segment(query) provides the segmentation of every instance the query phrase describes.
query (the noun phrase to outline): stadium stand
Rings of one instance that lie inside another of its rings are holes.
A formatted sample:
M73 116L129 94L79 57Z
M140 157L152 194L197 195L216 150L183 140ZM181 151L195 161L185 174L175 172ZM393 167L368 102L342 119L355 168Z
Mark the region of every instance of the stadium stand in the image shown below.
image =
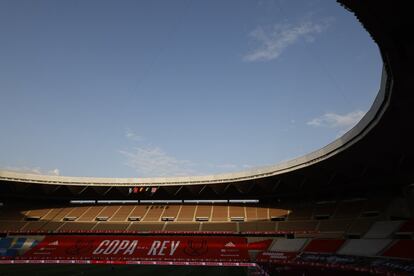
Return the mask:
M379 239L391 238L394 233L398 230L403 222L401 221L376 221L371 227L368 231L363 237L364 238Z
M45 207L33 202L32 207L6 203L0 210L1 231L82 231L103 230L107 231L125 229L133 231L151 231L152 229L177 231L173 229L195 229L191 231L219 231L218 226L223 226L224 231L247 232L264 232L317 233L317 237L334 238L354 237L375 238L388 238L397 232L412 231L410 222L387 220L386 208L377 204L370 204L368 209L366 203L375 201L357 200L359 201L343 201L339 203L303 202L298 206L285 203L282 209L281 205L255 204L216 204L212 203L192 204L152 204L78 205L74 204L70 205ZM367 217L361 215L368 210L372 214ZM203 225L198 224L203 221Z
M273 243L270 250L272 251L281 252L297 252L301 250L308 241L308 239L276 239Z
M361 256L376 256L393 241L389 239L351 239L346 241L342 248L337 252L340 254L346 255Z
M361 218L359 219L354 220L346 233L346 235L349 237L362 237L370 228L376 220L373 218Z
M403 234L410 235L412 236L414 232L414 219L410 219L406 221L405 221L400 228L397 233L399 234Z
M303 250L303 252L326 253L336 253L341 247L344 244L345 240L341 239L313 239L315 240L311 240Z
M414 260L414 249L413 251L414 245L414 240L397 240L389 247L383 252L382 256L397 258L402 258Z

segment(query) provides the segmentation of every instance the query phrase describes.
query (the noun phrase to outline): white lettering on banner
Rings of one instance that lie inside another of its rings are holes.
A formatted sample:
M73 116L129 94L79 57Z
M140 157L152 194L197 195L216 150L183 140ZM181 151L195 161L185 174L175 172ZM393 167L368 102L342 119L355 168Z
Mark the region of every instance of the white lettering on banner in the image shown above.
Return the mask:
M119 240L113 240L109 245L104 251L103 254L108 255L113 253L113 252L117 247L120 242Z
M138 243L137 239L136 241L135 239L128 247L123 254L125 255L129 254L127 255L131 255L133 254Z
M112 254L117 254L121 253L124 255L131 255L133 254L138 243L137 239L132 241L130 240L103 240L99 245L93 252L92 254L96 255L103 254L107 255Z
M110 242L109 240L105 240L103 241L102 241L100 245L97 247L93 253L93 254L97 255L95 254L100 254L102 253L104 249L101 249L101 247L103 247L109 244Z
M164 250L168 248L170 248L169 256L170 255L171 256L174 254L178 247L180 243L180 241L163 241L163 242L155 240L152 245L150 249L147 254L148 255L154 255L163 256L165 255Z
M177 241L174 245L174 240L172 243L171 249L170 256L172 256L178 247L180 243L180 241Z

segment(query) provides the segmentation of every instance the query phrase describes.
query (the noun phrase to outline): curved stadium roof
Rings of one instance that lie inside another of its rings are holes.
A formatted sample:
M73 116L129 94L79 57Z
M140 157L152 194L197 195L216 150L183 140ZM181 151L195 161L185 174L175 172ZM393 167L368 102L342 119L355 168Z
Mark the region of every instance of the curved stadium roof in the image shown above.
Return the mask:
M56 186L88 186L105 188L131 186L155 186L165 188L167 194L178 196L183 186L201 186L190 190L201 196L205 185L211 185L217 194L225 196L226 191L232 192L237 191L241 194L252 195L252 187L258 185L261 194L287 194L300 190L310 189L323 191L327 188L338 189L338 185L349 187L358 186L362 181L367 189L377 186L389 186L391 181L398 186L405 185L414 179L409 169L414 162L412 140L413 126L406 120L414 116L412 109L413 97L405 91L413 91L410 76L410 62L413 57L409 49L403 46L408 41L407 18L402 17L397 20L387 15L392 12L404 12L402 7L395 5L392 9L385 4L376 3L375 13L370 8L373 3L355 3L345 0L340 0L342 4L352 10L379 46L384 64L380 90L371 108L360 122L351 130L325 147L301 157L277 165L233 173L201 176L145 178L103 178L54 176L18 173L7 171L0 171L0 182L5 185L26 184L46 184ZM229 185L235 188L229 190Z

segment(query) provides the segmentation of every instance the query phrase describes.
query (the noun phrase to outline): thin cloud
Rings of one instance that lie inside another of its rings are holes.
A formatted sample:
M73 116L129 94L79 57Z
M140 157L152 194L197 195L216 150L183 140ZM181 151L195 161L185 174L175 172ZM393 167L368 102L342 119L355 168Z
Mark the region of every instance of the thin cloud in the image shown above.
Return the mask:
M335 113L326 113L322 115L307 122L307 125L314 127L321 127L334 128L339 130L339 133L343 134L357 124L362 118L366 113L366 112L360 110L356 110L343 115Z
M270 61L278 58L282 53L285 50L290 46L296 43L302 39L308 43L314 41L316 35L321 33L328 28L332 19L330 18L317 22L313 22L310 20L300 22L294 25L290 24L276 24L267 28L260 26L258 27L249 34L249 37L259 45L256 48L242 58L247 62Z
M214 173L220 173L241 170L253 167L249 165L239 165L231 163L215 164L208 163L204 164L178 158L168 153L162 149L162 147L150 144L144 137L137 134L128 127L125 132L125 139L136 142L133 147L129 147L126 149L117 151L126 159L125 165L135 170L140 177L154 177L177 176L202 175L209 174L210 169Z
M59 176L60 174L60 170L56 168L52 170L44 170L38 167L33 168L31 167L5 167L2 169L9 171L20 173L36 174L41 175L48 175Z
M139 175L145 177L168 176L181 176L195 174L194 167L195 164L191 161L178 159L170 155L158 147L136 147L130 151L118 151L127 158L126 164L130 167L136 170Z
M125 136L128 140L135 141L142 141L143 139L143 137L138 135L132 130L129 128L128 127L125 131Z

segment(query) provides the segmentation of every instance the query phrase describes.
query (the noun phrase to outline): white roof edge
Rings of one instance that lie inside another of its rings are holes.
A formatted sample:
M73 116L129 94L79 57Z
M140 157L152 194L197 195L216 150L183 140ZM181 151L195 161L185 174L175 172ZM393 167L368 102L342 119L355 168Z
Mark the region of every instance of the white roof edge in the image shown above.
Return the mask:
M375 100L370 109L365 115L353 128L343 135L329 144L320 149L300 157L274 165L247 170L239 172L199 176L162 177L146 178L110 178L57 176L32 174L0 170L0 180L19 182L28 182L44 184L61 185L122 186L155 186L190 185L213 184L235 182L267 177L287 172L319 162L347 148L351 145L358 141L368 133L371 128L377 124L389 103L387 93L387 85L388 79L385 67L383 67L380 88Z

